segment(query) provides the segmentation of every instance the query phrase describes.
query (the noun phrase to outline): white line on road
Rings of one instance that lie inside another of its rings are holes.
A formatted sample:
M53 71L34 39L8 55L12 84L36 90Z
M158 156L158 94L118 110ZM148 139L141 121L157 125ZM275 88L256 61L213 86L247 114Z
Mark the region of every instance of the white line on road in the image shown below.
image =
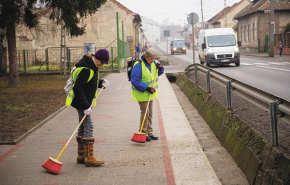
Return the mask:
M290 70L282 69L269 67L256 65L258 67L271 69L283 71L290 72Z
M288 65L285 63L278 63L272 62L269 64L276 65Z
M256 65L271 65L268 63L253 63Z
M241 65L251 66L255 64L244 63L241 63Z

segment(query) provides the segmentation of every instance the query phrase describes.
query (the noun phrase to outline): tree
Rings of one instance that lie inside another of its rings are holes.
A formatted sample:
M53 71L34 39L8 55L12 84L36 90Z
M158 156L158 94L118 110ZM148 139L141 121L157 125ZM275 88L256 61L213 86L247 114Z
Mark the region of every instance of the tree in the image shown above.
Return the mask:
M78 24L80 22L81 18L94 13L107 1L105 0L0 0L0 29L5 31L8 42L9 68L9 78L8 87L19 87L19 73L17 60L16 45L16 40L15 29L16 25L22 22L29 28L34 28L38 23L37 14L33 13L33 9L36 5L40 3L44 7L51 7L52 11L49 17L54 20L57 24L61 24L62 20L71 36L79 36L85 34L85 27L79 27Z
M289 31L290 33L290 23L287 23L284 33L285 36Z
M6 60L7 52L7 46L6 42L5 33L0 28L0 77L7 75L7 58Z

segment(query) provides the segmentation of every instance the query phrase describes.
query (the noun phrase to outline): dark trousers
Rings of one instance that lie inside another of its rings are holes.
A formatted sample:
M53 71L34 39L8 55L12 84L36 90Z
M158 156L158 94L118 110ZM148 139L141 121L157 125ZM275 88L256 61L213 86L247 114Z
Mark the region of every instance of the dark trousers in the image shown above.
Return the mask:
M279 47L280 57L282 54L282 50L284 49L280 48Z

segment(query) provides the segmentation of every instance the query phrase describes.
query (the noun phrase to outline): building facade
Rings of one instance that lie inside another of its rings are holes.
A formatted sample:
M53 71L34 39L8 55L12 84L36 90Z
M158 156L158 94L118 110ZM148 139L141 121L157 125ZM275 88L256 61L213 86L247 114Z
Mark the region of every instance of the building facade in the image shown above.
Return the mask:
M286 28L287 24L290 24L290 1L280 0L276 0L274 4L274 15L275 19L273 23L270 23L270 0L254 0L242 11L233 18L238 21L237 29L238 31L238 40L240 40L243 45L239 48L243 52L269 52L269 39L270 24L274 24L274 45L277 46L278 42L281 40L284 46L283 53L286 54L290 54L290 33L285 33ZM274 53L279 54L279 50L275 46Z
M118 11L119 27L119 37L122 41L122 28L124 31L124 41L130 43L132 56L135 51L135 47L138 42L139 36L141 32L141 20L140 16L127 8L115 0L108 0L97 12L82 19L79 26L85 27L85 34L78 37L71 37L67 31L66 34L66 47L80 47L88 43L93 44L97 48L102 48L117 47L117 18L116 14ZM61 43L61 27L48 18L52 10L49 8L35 10L39 16L39 25L35 28L30 29L21 24L18 25L16 30L17 46L17 50L30 49L41 49L49 47L60 47Z

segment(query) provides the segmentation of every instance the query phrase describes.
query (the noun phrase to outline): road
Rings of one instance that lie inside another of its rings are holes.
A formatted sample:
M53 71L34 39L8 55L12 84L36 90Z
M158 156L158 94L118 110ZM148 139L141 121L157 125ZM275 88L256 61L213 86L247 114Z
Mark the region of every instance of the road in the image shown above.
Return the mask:
M274 58L256 57L250 56L245 56L241 55L241 64L238 68L234 64L222 66L211 66L212 69L230 77L244 83L266 92L274 95L285 100L290 101L290 60L286 59L279 59L275 56ZM175 54L174 56L186 62L186 63L176 66L178 69L183 71L189 65L193 63L193 55L192 50L187 50L187 55L179 54ZM166 43L161 43L157 45L160 49L166 52ZM197 51L195 53L195 63L200 63ZM168 53L170 53L170 49L168 49Z

